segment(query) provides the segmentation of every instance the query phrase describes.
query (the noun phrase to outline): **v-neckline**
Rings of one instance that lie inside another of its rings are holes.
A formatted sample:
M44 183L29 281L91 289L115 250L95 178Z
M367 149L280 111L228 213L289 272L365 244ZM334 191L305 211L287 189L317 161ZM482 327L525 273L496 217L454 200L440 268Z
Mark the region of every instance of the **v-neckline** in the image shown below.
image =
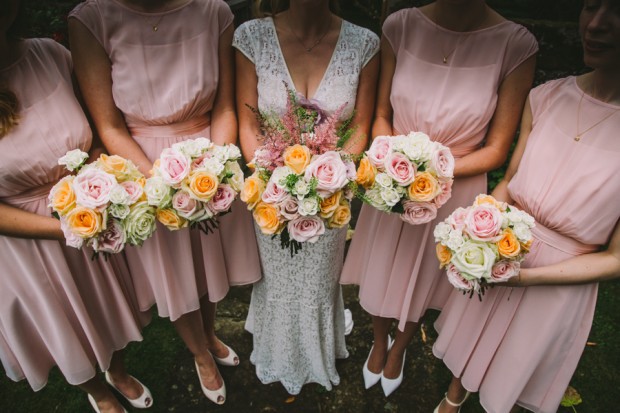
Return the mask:
M315 99L317 95L323 86L325 78L331 67L338 49L340 45L342 37L344 31L344 27L347 22L342 18L339 35L333 51L332 52L329 62L325 69L322 77L312 97L311 98L300 93L293 80L286 61L282 51L275 23L272 17L268 17L274 33L275 40L280 58L282 61L290 85L297 94L304 96L307 100Z

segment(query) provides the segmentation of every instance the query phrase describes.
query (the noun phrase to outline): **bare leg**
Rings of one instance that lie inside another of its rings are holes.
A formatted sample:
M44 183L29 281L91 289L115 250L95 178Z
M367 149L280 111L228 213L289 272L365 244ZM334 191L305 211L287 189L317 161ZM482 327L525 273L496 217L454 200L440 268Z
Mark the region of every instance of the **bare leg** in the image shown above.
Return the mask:
M452 402L456 404L460 403L466 396L467 391L462 385L460 379L453 376L451 383L450 383L446 397ZM438 413L457 413L460 407L451 406L450 404L446 403L445 399L443 399L439 406Z
M84 383L77 386L90 395L91 395L96 402L101 413L124 413L124 408L114 396L109 387L102 382L97 376Z
M197 310L183 315L172 323L188 348L194 356L199 368L199 373L202 382L205 387L210 390L218 390L223 384L223 380L207 347L207 342L203 327L203 323L200 310Z
M123 395L130 399L135 399L141 396L144 390L140 384L127 373L125 367L123 359L124 353L122 349L113 354L108 372L114 384Z
M400 375L404 354L407 347L411 341L417 329L418 323L411 322L407 322L405 326L405 330L401 331L397 329L393 345L387 356L387 358L384 369L384 377L390 379L395 379Z
M368 362L368 369L373 373L378 374L383 370L387 357L388 352L387 345L389 330L392 323L392 319L375 316L370 316L372 317L374 341L373 347Z
M215 333L215 320L217 304L213 303L208 300L208 295L206 295L200 299L201 307L201 312L204 330L206 336L207 346L208 350L214 355L219 358L224 358L228 356L228 350L224 344L218 339Z

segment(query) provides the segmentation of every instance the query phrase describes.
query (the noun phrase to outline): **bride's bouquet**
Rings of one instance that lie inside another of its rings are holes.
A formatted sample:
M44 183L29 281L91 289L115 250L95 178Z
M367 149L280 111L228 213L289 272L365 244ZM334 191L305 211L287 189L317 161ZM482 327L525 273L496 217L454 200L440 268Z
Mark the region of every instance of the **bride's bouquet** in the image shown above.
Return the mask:
M535 226L534 218L522 211L497 200L491 196L482 194L477 196L473 205L467 208L457 208L447 219L436 226L434 232L437 256L440 262L440 268L446 268L449 282L456 288L464 292L483 294L485 289L491 284L506 281L519 273L521 264L532 243L531 229Z
M453 180L454 159L449 149L439 143L433 141L422 132L412 132L407 135L389 136L377 136L370 147L365 153L358 167L356 181L364 190L358 190L357 194L363 201L384 212L398 213L403 221L413 225L428 223L437 216L437 210L450 199Z
M339 119L343 106L328 117L320 108L317 103L298 96L293 91L288 91L287 109L283 116L255 111L263 132L262 145L256 150L254 158L249 166L256 171L245 180L241 198L253 212L254 219L263 234L279 236L283 248L290 248L292 254L296 253L304 242L315 243L327 228L343 228L351 219L350 203L353 193L347 188L355 180L356 170L350 155L342 151L343 146L353 132L350 126L351 117L340 124Z
M77 149L68 152L57 162L76 174L63 177L51 190L49 196L49 205L61 222L61 227L65 235L67 245L80 249L84 243L94 249L95 253L118 253L124 249L125 244L140 245L155 231L155 209L147 204L143 191L145 178L132 162L116 155L110 156L103 154L95 161L85 166L88 154Z
M189 226L198 228L207 233L218 227L217 216L228 212L243 183L243 174L237 161L241 156L239 148L233 144L216 145L206 138L201 137L176 143L169 148L164 149L153 165L152 177L148 178L145 185L145 191L149 205L156 207L157 220L171 230L177 230Z

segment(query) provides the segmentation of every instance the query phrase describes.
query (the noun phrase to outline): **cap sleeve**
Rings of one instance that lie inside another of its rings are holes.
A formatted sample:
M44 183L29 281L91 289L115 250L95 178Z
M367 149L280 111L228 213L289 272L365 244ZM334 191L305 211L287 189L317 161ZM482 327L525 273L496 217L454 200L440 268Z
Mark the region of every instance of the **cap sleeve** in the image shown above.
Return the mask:
M68 18L74 18L81 22L91 33L107 52L108 51L106 37L104 33L104 26L102 20L102 16L97 3L93 0L88 0L77 5L69 14Z
M538 52L538 43L534 35L521 25L515 25L516 27L507 44L507 50L504 59L502 71L502 80L506 77L522 63L529 58Z
M369 61L378 53L380 44L378 36L370 30L364 29L365 36L364 37L363 52L362 67L366 66Z
M405 32L404 28L408 9L402 9L388 16L383 24L382 33L391 46L395 55L398 51L402 42L403 35Z
M219 32L220 36L234 21L234 16L228 4L221 0L217 2L217 8L218 22L220 30Z
M540 116L550 107L558 94L557 92L562 85L571 78L566 78L564 79L557 79L549 81L532 89L529 94L529 102L532 113L533 125L535 125Z
M251 62L255 64L255 56L257 52L257 45L258 37L256 34L256 21L252 20L241 25L235 31L232 45L251 61ZM253 36L252 33L256 35Z

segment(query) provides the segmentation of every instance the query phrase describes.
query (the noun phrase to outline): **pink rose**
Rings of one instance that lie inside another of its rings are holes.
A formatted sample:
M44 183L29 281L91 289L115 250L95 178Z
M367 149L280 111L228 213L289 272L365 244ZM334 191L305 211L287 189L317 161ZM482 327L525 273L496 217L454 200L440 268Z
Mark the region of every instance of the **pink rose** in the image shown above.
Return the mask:
M270 179L266 186L264 191L261 197L264 202L269 203L275 204L280 202L286 198L288 194L285 189L280 187L275 181Z
M299 242L308 242L313 243L317 241L320 235L324 234L325 230L324 223L322 219L314 215L315 216L302 216L289 222L287 226L290 237Z
M449 216L448 220L451 227L455 230L462 231L465 226L465 221L467 216L469 212L469 208L465 208L459 207Z
M392 150L392 138L388 136L377 136L373 141L370 147L366 153L368 158L372 165L378 168L383 168L385 158Z
M236 193L229 184L222 184L218 186L216 194L213 197L209 202L208 207L215 213L219 213L223 212L228 211L230 207L236 196Z
M298 211L298 202L296 198L289 195L283 199L278 205L280 213L285 219L290 221L298 218L300 215Z
M474 240L486 242L493 242L498 241L501 237L502 214L497 208L489 204L484 204L471 207L465 219L465 230L470 236Z
M403 202L404 212L400 216L402 220L412 225L426 224L436 218L437 214L437 208L432 202L424 202L406 201Z
M113 219L108 221L106 230L99 234L95 239L94 237L92 246L95 251L113 254L121 252L124 248L126 241L126 235L124 229L119 221Z
M477 290L478 288L477 284L475 280L468 280L463 277L454 264L450 263L446 268L448 280L455 288L462 291L466 291Z
M115 176L96 168L90 168L84 169L75 178L73 182L73 188L76 196L76 200L78 204L85 207L94 209L105 205L109 202L111 190L117 185Z
M511 261L503 260L494 264L492 268L491 275L491 279L487 282L504 282L513 277L518 275L520 270L520 263L517 261Z
M190 220L195 220L199 218L204 214L203 209L202 203L192 198L187 192L183 191L177 191L172 198L172 206L177 212L180 217Z
M204 162L209 159L213 156L212 152L206 152L194 160L191 165L191 168L196 169L197 169L203 166Z
M65 217L60 216L61 229L66 240L66 245L74 248L79 249L83 246L84 239L78 236L70 230L66 222Z
M414 180L416 171L414 164L403 154L398 152L394 152L387 155L384 161L385 170L386 174L399 184L402 186L410 185Z
M161 176L165 183L174 187L179 187L181 182L187 177L190 171L190 159L180 152L172 148L165 148L160 155L160 160L159 169Z
M312 177L317 178L317 191L322 197L326 197L343 188L348 183L347 174L347 169L339 154L333 151L328 151L323 154L318 156L313 159L306 169L305 174L305 180L309 182Z
M142 195L144 191L142 186L138 183L134 181L126 181L120 184L125 190L128 194L130 198L132 204L138 201Z
M347 173L347 179L351 181L355 181L357 174L356 168L354 162L353 162L349 160L345 162L346 169Z
M434 151L431 156L430 162L430 166L431 170L435 172L438 178L452 178L454 170L455 165L455 161L453 156L448 148L442 147L443 148Z
M433 201L438 208L442 207L451 197L451 193L453 182L453 180L449 180L445 181L439 181L439 184L441 191L435 198Z

